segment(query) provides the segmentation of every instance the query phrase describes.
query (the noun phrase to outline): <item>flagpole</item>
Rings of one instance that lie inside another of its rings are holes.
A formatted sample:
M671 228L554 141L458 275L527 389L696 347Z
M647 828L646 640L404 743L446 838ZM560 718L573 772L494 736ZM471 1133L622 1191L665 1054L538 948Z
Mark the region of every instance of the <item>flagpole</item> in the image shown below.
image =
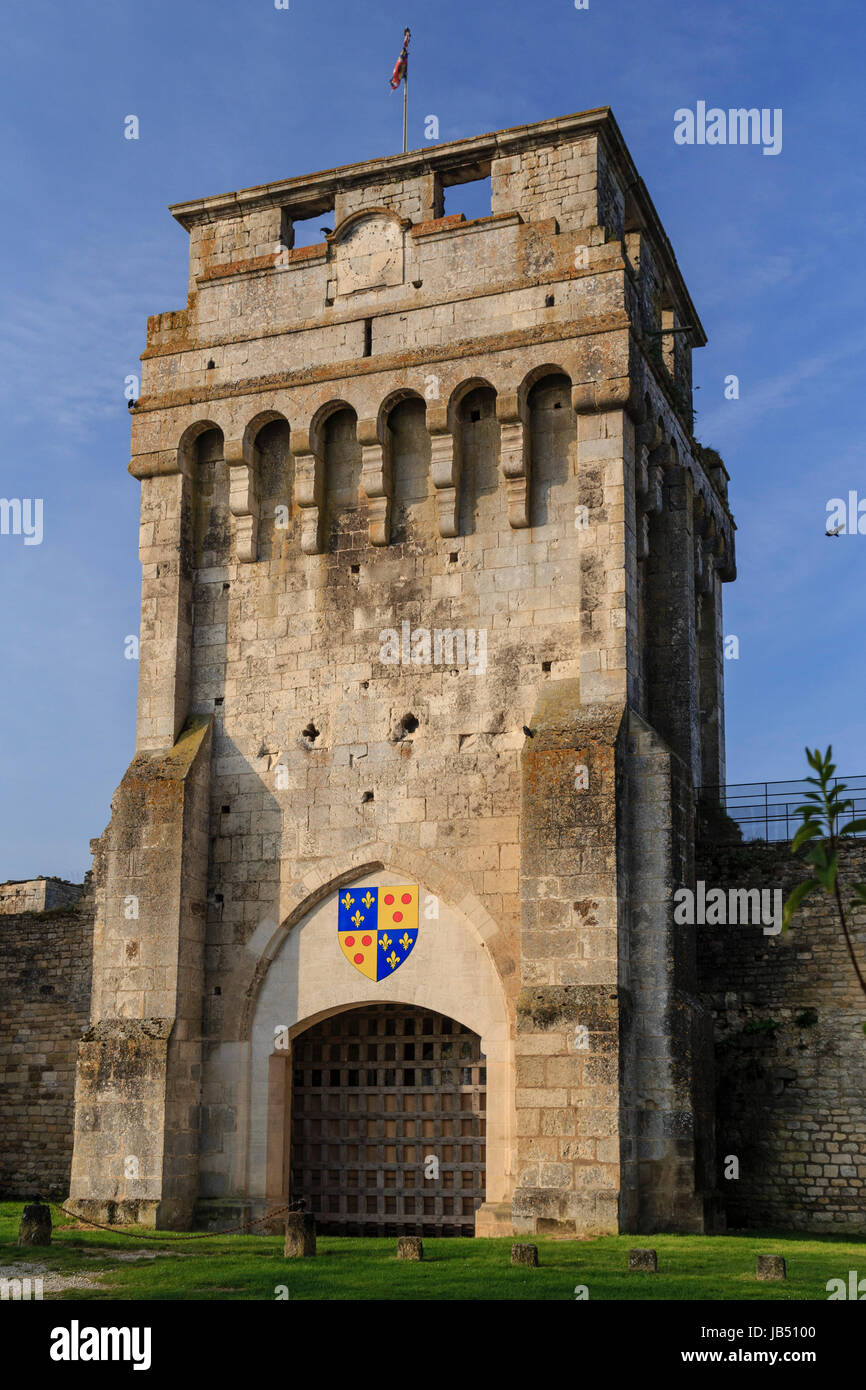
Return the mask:
M403 134L402 149L403 153L407 153L408 101L408 54L411 32L408 26L404 30L403 45L392 75L390 86L392 91L397 89L401 81L403 85Z

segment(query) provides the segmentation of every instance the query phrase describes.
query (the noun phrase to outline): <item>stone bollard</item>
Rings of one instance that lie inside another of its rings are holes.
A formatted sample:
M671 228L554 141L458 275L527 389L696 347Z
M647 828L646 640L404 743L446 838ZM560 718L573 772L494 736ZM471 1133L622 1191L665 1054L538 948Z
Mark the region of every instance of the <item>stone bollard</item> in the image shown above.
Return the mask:
M52 1221L50 1207L41 1203L35 1203L24 1206L19 1226L17 1246L43 1246L51 1244Z
M398 1238L397 1249L397 1258L401 1260L416 1261L423 1261L423 1246L421 1237L404 1236Z
M291 1212L287 1214L284 1256L289 1258L316 1256L316 1234L314 1217L309 1213Z
M538 1249L536 1245L532 1244L514 1243L511 1250L511 1265L522 1265L532 1267L538 1267Z
M648 1248L634 1248L629 1251L629 1271L648 1272L656 1273L658 1269L657 1254L656 1250Z
M776 1255L764 1255L758 1254L756 1258L756 1279L763 1281L780 1281L786 1279L786 1263L784 1258Z

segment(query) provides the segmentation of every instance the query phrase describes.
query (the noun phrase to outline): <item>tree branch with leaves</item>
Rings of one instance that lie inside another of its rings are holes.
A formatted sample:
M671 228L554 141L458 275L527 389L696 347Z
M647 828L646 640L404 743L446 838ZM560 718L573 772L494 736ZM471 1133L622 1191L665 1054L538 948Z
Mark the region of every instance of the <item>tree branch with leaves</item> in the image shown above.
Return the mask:
M843 890L839 880L838 861L840 842L846 837L866 832L866 819L853 818L840 825L846 815L854 816L855 802L844 796L848 786L835 780L836 765L832 762L832 746L828 746L826 754L806 749L807 761L817 775L805 779L814 789L805 793L805 804L795 808L801 822L792 842L792 854L806 847L803 859L811 865L812 877L796 886L785 902L783 914L783 931L787 931L798 908L815 891L821 889L833 897L851 962L862 992L866 997L866 977L856 955L843 899ZM848 909L866 902L866 883L853 883L850 889L855 897Z

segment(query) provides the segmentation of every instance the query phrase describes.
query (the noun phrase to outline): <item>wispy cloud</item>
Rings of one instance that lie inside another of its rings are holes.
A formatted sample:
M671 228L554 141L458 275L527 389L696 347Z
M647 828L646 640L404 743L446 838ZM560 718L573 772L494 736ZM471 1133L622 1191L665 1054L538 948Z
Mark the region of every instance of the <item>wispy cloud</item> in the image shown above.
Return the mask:
M730 439L752 429L767 416L795 404L802 406L802 387L831 377L837 390L848 380L862 383L864 372L863 356L866 352L866 328L847 337L830 349L803 357L776 375L756 381L736 404L718 407L701 418L701 434L704 439L710 439L717 435Z
M71 250L51 265L47 278L34 290L12 289L6 293L3 308L4 333L0 345L0 399L7 428L35 423L74 440L81 440L95 423L116 416L123 399L125 376L140 372L139 355L143 347L146 314L158 308L169 268L166 248L150 242L126 245L119 255L117 245L104 241Z
M720 305L729 304L733 293L746 303L783 285L786 292L801 284L811 276L812 269L804 254L791 250L770 255L763 259L741 262L736 268L726 264L724 275L708 286L703 287L700 294L700 308L704 313Z

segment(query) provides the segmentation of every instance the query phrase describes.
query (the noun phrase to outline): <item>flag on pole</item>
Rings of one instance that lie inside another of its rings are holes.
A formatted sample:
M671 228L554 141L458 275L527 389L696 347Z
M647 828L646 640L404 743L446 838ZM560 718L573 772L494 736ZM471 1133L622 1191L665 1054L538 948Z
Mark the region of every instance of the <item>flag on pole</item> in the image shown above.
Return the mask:
M407 75L408 67L408 53L410 38L411 37L409 28L407 27L404 33L404 39L402 48L399 56L394 68L390 84L392 90L396 90Z

